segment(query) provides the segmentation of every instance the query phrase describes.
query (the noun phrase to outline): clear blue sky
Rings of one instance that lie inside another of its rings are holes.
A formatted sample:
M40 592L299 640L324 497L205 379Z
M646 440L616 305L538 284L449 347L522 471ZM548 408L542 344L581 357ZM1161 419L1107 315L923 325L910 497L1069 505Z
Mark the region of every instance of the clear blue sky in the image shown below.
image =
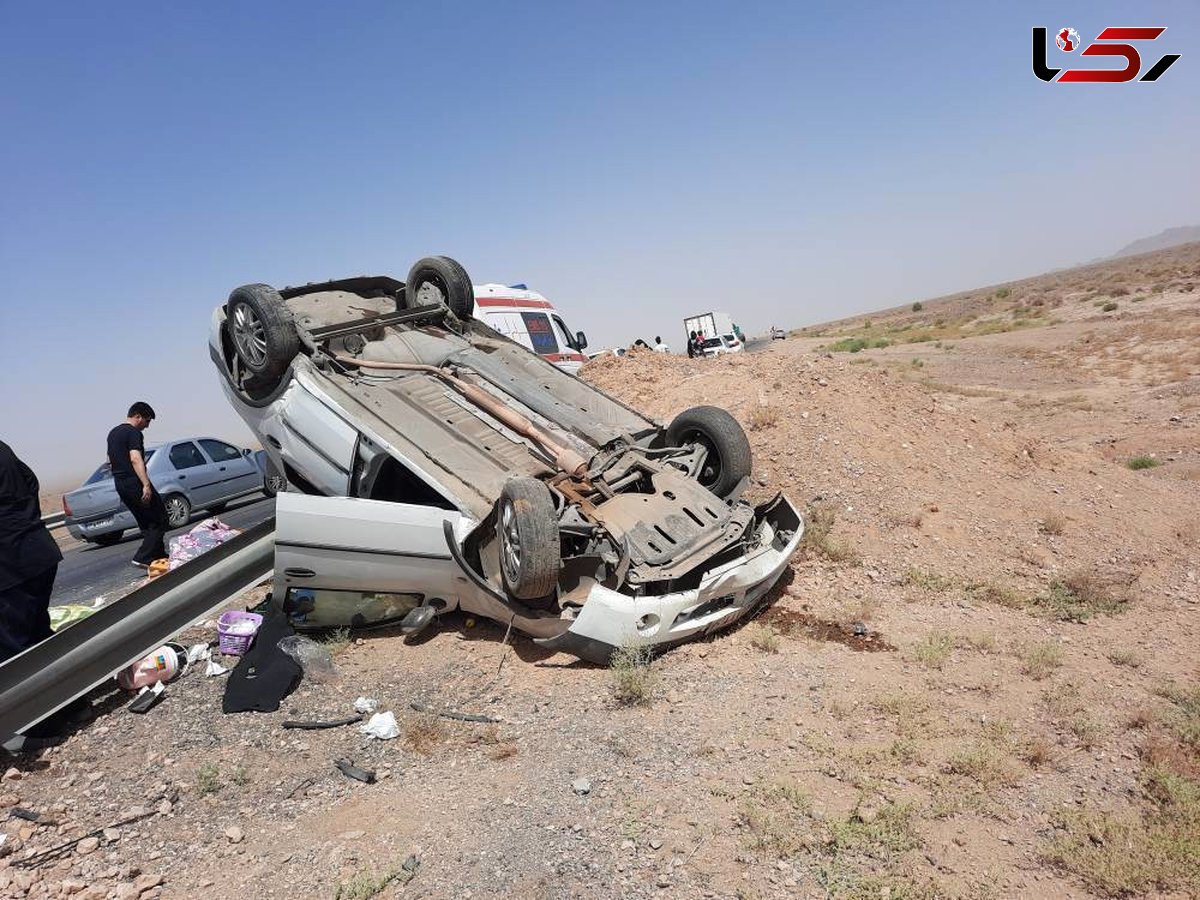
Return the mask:
M151 440L204 432L249 439L223 398L205 348L210 313L238 283L262 281L279 285L365 272L405 273L414 259L435 251L459 258L477 281L524 281L551 297L598 348L660 333L679 348L682 316L709 308L730 310L748 331L799 325L1086 261L1169 226L1200 223L1200 7L1195 3L633 3L0 3L0 267L5 279L0 325L6 361L0 433L51 485L83 477L102 457L104 435L133 399L148 399L160 413ZM1030 27L1075 27L1087 41L1107 25L1167 25L1159 45L1184 57L1155 85L1051 85L1030 74Z

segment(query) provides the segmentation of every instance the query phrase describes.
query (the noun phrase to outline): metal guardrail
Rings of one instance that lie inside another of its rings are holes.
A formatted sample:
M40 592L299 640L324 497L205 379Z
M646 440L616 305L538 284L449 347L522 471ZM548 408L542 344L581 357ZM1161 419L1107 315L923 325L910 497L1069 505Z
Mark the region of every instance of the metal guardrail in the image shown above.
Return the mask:
M65 520L66 516L65 512L60 512L43 516L41 521L47 529L52 531L65 526L66 524Z
M0 665L0 743L8 744L19 733L90 691L216 608L269 576L274 566L274 521L273 517L181 567L161 576Z

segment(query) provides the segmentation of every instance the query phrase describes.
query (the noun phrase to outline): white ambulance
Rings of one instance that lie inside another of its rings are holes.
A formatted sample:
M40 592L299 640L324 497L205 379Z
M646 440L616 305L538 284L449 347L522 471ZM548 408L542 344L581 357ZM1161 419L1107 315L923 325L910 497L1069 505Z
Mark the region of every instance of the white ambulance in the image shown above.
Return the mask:
M582 353L588 344L584 332L572 332L556 309L544 296L522 284L509 286L491 283L473 286L475 298L475 318L543 357L565 371L576 374L588 358Z

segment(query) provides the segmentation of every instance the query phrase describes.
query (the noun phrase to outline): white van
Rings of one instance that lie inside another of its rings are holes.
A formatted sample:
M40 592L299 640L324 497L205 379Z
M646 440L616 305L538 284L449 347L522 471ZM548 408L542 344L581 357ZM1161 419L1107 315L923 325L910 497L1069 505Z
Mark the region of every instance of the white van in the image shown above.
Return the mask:
M588 359L582 352L588 344L584 332L572 332L549 300L538 292L530 290L523 284L509 286L490 283L473 286L475 301L474 317L513 340L543 357L569 373L576 374Z

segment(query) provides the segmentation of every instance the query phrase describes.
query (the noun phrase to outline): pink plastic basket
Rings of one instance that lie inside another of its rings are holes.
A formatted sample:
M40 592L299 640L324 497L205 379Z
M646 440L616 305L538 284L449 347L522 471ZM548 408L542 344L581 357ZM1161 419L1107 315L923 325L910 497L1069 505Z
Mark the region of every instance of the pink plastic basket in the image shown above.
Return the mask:
M223 655L243 655L249 648L263 620L261 615L254 613L231 610L222 614L218 621L219 649ZM246 634L229 633L232 624L243 621L249 621L253 623L253 630Z

